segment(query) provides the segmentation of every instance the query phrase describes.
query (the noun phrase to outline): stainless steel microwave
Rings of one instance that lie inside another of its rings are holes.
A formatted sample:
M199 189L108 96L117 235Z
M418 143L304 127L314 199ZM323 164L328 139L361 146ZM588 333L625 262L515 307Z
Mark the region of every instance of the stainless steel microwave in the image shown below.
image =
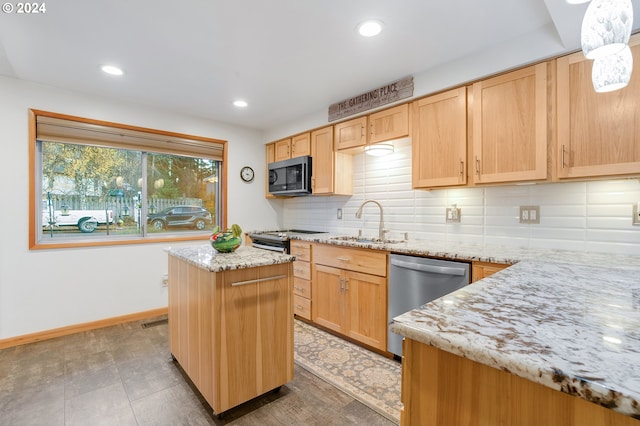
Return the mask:
M269 163L268 167L269 175L269 193L274 195L283 196L298 196L312 194L311 183L312 160L311 156L301 156L277 162Z

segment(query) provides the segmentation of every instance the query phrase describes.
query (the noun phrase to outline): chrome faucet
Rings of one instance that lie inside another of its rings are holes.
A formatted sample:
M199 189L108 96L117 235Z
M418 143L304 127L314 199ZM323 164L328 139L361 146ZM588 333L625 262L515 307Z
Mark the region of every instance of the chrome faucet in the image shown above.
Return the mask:
M365 200L360 206L355 215L357 219L358 218L361 218L362 214L363 208L367 203L373 203L377 205L379 207L380 211L379 235L379 239L382 240L384 239L384 234L388 231L384 228L383 209L382 205L378 202L374 200Z

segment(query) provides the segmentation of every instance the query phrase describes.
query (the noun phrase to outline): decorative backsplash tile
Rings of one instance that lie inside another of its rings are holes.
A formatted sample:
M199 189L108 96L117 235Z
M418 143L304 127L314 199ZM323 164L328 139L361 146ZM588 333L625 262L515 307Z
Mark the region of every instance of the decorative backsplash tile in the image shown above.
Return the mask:
M378 236L379 213L376 206L367 204L361 219L355 219L355 213L362 202L367 199L379 201L384 207L385 227L390 230L388 238L400 238L407 231L410 239L481 243L534 248L550 248L640 255L640 226L631 226L632 205L640 200L640 179L632 179L494 186L490 187L423 190L411 190L411 143L407 139L394 142L395 153L385 157L372 157L362 154L354 156L354 196L300 197L285 200L284 227L323 230L335 233L356 234L360 228L365 235ZM519 205L540 205L540 224L519 224ZM446 223L446 208L453 204L461 208L461 223ZM338 221L336 212L339 207L343 210L343 219Z

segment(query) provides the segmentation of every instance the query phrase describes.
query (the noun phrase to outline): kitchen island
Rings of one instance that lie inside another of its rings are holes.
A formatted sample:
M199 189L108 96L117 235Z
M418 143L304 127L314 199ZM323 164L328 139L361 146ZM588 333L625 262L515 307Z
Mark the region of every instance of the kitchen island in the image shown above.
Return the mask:
M328 235L299 238L317 243L366 248L390 252L465 261L495 262L512 265L498 273L395 318L391 326L393 331L406 337L404 345L401 424L530 425L640 425L640 256L632 256L424 241L409 241L385 243L365 243Z
M293 379L293 338L292 265L294 256L242 246L232 253L218 253L208 244L169 249L169 333L171 353L213 410L214 414L218 414L281 386Z
M403 411L401 424L492 424L625 425L640 424L640 348L640 268L632 265L619 266L560 263L549 260L524 261L463 289L395 318L392 330L404 336Z

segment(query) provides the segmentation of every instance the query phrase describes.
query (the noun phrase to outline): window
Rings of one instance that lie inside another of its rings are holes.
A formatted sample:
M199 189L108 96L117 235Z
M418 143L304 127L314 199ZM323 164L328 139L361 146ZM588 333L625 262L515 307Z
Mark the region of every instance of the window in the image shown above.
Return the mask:
M32 166L30 221L30 249L72 246L135 243L154 241L201 239L209 235L214 225L224 227L224 161L226 142L214 139L183 135L31 110L31 141L30 159Z

